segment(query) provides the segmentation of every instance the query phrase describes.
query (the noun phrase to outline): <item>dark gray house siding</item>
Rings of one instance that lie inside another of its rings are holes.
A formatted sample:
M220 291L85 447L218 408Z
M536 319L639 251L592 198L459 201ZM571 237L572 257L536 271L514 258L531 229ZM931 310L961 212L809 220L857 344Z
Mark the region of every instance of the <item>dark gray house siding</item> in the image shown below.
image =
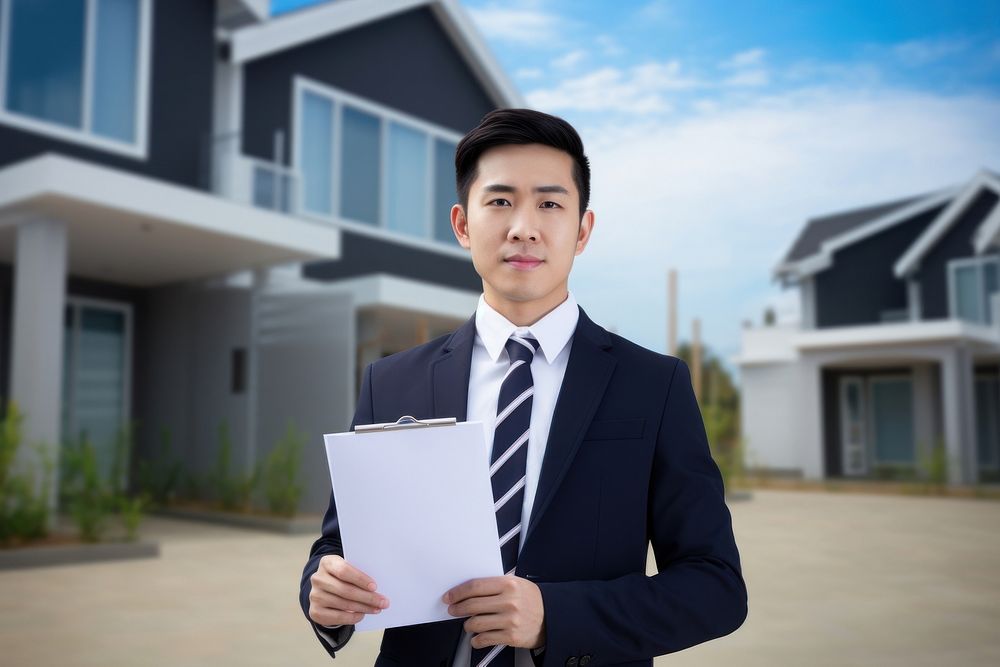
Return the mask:
M972 238L977 228L997 203L998 196L990 190L982 190L950 228L943 237L938 240L920 262L920 267L915 275L920 284L922 306L922 319L940 319L949 317L947 267L949 261L957 258L974 256Z
M299 75L333 86L464 134L495 106L430 10L423 8L393 16L268 56L248 63L244 72L243 150L245 154L268 160L275 158L273 144L276 131L284 131L286 161L291 152L291 109L294 77Z
M161 0L153 3L152 34L149 83L148 152L146 160L122 155L24 130L0 123L0 168L44 153L53 152L191 187L204 187L206 168L206 146L211 134L213 87L213 63L215 59L215 3L204 0Z
M834 253L832 266L816 275L815 286L817 328L879 323L883 311L907 308L906 283L893 275L893 264L926 228L943 208L937 207L906 221L895 225L860 242L851 245Z
M384 273L477 292L482 289L482 283L470 260L445 255L431 251L369 237L345 231L342 236L341 259L309 263L303 266L303 276L314 280L325 281L379 273Z

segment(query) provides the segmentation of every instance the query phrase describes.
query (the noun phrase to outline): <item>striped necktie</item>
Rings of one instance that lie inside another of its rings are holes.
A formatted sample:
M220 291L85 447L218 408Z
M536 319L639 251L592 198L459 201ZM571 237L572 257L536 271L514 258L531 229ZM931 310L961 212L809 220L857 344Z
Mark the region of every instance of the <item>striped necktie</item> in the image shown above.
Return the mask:
M520 544L521 516L526 478L526 464L533 390L531 362L540 344L537 340L513 334L507 341L506 347L510 360L510 365L502 381L499 394L494 432L490 471L501 554L504 572L509 575L514 573ZM514 648L499 645L471 651L471 667L512 667L514 663Z

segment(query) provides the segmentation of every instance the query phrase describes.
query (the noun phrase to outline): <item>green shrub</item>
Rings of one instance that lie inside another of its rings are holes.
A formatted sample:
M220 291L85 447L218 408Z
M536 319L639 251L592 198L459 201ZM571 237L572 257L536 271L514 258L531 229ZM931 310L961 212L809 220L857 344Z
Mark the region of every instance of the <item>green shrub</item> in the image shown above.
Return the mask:
M65 505L76 525L83 540L89 542L98 542L107 528L107 519L114 508L115 498L99 471L95 449L85 433L76 443L72 443L64 448L62 457L63 461L62 489Z
M283 435L269 454L264 464L263 473L265 491L269 508L272 512L285 516L292 516L296 513L303 489L299 481L301 458L306 436L296 430L293 424L289 422Z
M5 416L0 421L0 544L41 538L47 534L49 513L48 498L51 486L52 464L43 445L35 445L36 459L40 465L40 475L37 481L34 475L16 473L14 469L17 462L17 452L21 444L21 425L23 418L15 402L9 402Z
M923 491L941 493L947 488L949 462L946 448L942 439L938 438L928 452L928 447L919 447L919 454L917 468L919 478L923 484Z
M248 511L250 507L250 502L253 492L258 480L258 469L246 475L230 472L232 445L227 422L223 421L220 425L219 432L219 446L216 465L210 476L210 483L214 488L222 508L228 510L235 510Z
M173 456L171 442L171 431L167 428L161 429L160 450L155 458L139 462L137 469L139 487L142 493L148 496L149 503L159 506L164 506L170 503L174 498L181 481L182 472L180 462Z

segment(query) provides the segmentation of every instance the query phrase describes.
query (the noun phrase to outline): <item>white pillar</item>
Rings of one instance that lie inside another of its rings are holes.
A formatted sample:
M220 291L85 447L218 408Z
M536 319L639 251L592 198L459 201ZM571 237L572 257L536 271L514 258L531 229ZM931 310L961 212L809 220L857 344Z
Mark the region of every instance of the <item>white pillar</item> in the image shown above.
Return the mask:
M971 353L963 347L956 347L945 352L942 364L942 389L945 443L948 462L948 484L969 484L975 482L975 416L973 384L974 377Z
M801 453L801 465L804 477L808 479L823 479L825 475L825 456L823 418L822 366L817 360L803 358L799 364L799 383L796 388L797 414L793 422L797 428L797 440Z
M13 293L11 395L24 414L21 455L28 455L30 449L24 445L44 443L54 467L49 506L54 509L56 504L62 391L64 317L68 241L65 222L38 218L21 222L17 228Z

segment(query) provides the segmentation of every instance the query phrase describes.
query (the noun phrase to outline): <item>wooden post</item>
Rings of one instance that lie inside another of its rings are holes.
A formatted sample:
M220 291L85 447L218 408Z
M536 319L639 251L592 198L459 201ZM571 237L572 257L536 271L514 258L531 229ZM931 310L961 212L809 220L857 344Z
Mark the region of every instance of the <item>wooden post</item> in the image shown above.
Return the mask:
M691 364L691 368L693 389L697 400L701 403L702 385L702 377L701 358L702 354L700 336L700 319L694 318L692 325Z
M677 271L674 269L669 269L668 273L667 314L667 328L668 332L667 349L668 354L676 357L677 351L677 334L676 317L677 287Z

